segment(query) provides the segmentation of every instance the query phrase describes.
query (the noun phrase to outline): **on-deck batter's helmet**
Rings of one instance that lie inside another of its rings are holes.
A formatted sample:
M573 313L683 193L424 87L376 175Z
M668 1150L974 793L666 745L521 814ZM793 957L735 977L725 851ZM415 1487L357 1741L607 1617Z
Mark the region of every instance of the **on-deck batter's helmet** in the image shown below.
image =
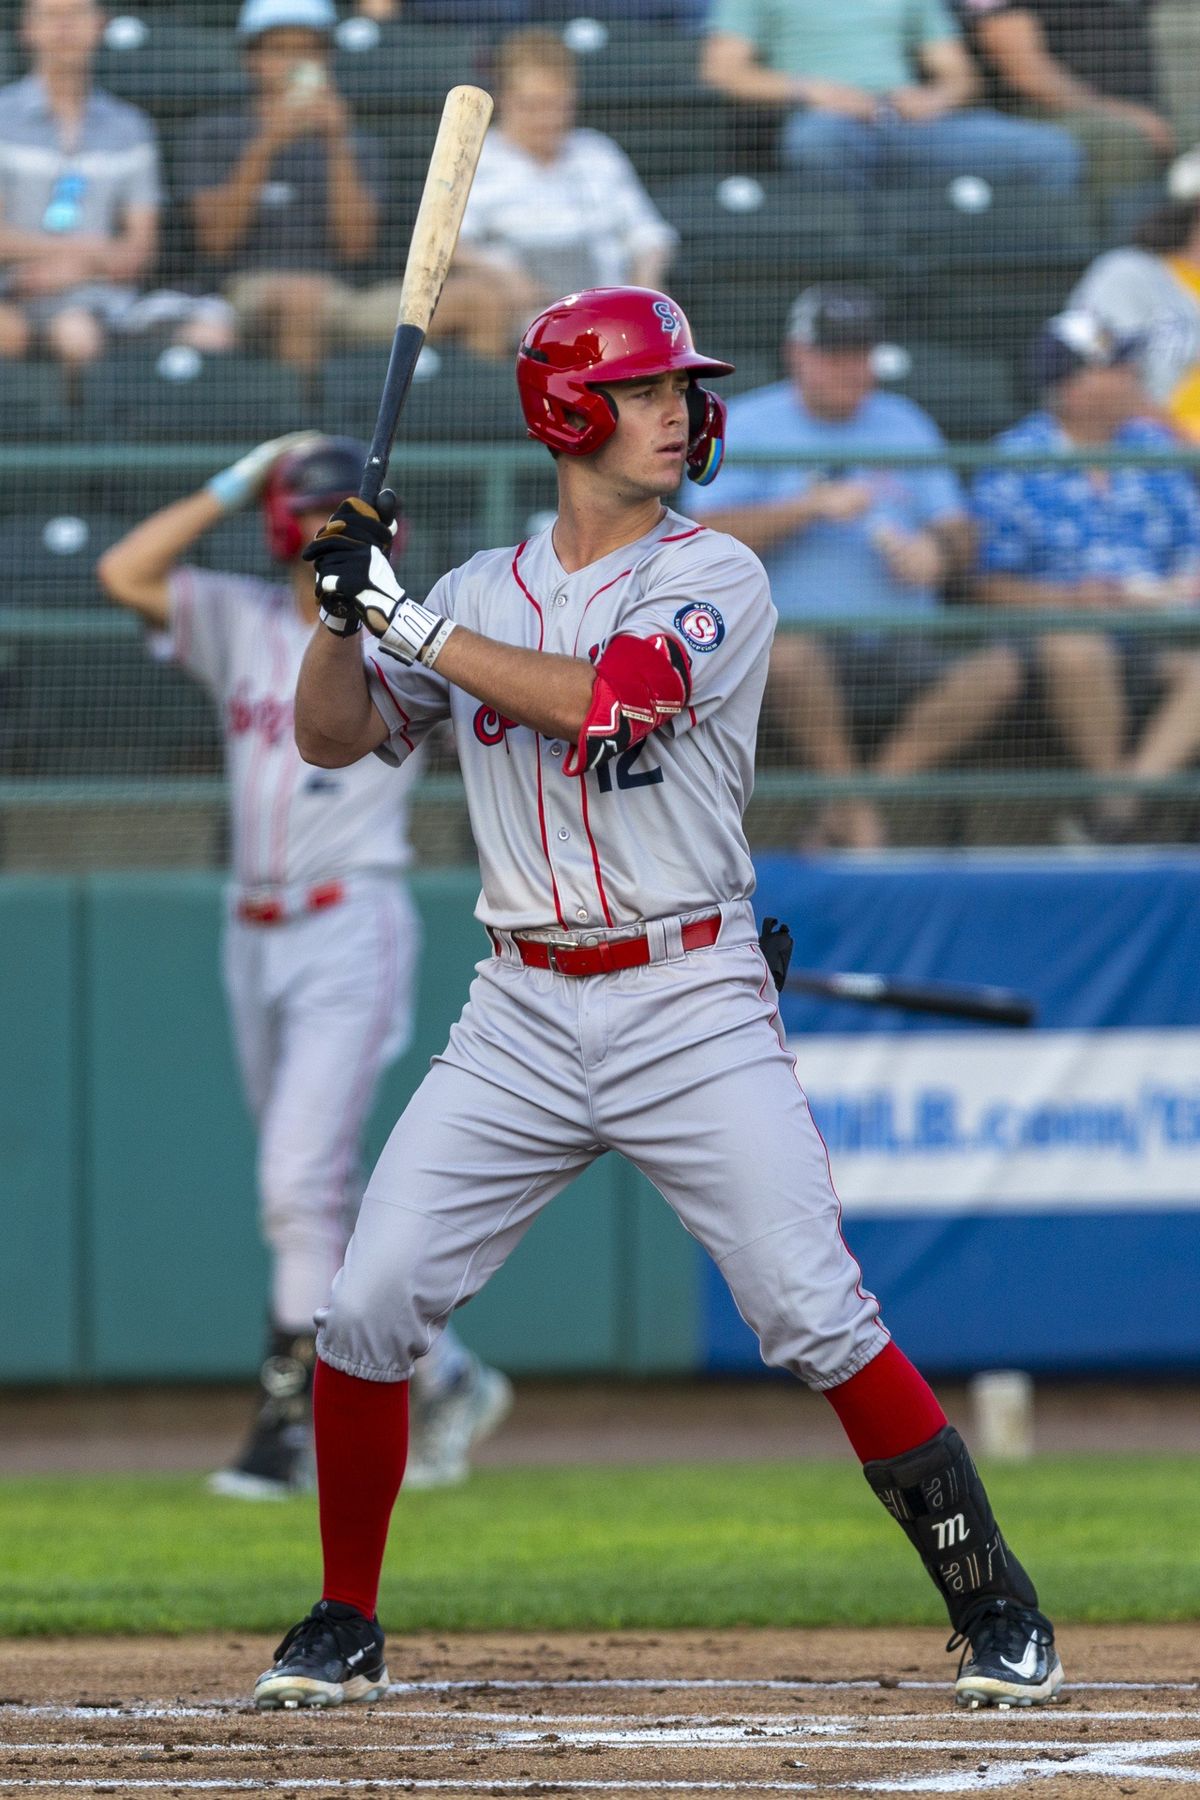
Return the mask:
M351 438L339 436L316 436L282 455L269 475L263 494L263 514L268 547L273 558L287 563L297 556L305 541L299 518L304 512L326 508L330 510L358 490L369 446ZM392 556L402 547L403 524L392 543Z
M616 404L604 390L607 384L679 370L689 371L687 470L690 478L703 486L716 477L723 452L726 408L718 396L697 384L696 376L730 374L734 365L701 356L694 348L690 326L681 308L664 292L638 287L595 288L564 297L542 312L527 329L518 352L517 377L521 404L529 435L556 451L575 456L591 455L613 434L617 423Z

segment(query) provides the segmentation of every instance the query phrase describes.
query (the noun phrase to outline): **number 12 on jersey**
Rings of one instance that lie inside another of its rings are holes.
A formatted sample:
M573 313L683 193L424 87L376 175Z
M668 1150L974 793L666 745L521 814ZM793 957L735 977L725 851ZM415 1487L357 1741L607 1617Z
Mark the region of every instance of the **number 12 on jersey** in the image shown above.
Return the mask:
M615 770L615 785L620 791L659 784L663 781L663 768L657 767L637 771L634 767L647 745L647 739L642 739L613 760L602 763L596 772L599 792L604 794L613 792L613 771Z

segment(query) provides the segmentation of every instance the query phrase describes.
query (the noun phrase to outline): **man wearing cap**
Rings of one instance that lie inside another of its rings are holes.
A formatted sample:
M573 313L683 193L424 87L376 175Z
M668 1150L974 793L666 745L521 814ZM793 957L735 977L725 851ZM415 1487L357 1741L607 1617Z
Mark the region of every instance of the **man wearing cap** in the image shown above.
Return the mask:
M1071 758L1092 775L1149 779L1169 775L1186 766L1200 748L1200 650L1164 646L1161 639L1120 637L1120 614L1135 607L1194 607L1200 599L1200 494L1185 468L1054 467L1051 460L1042 468L985 471L975 483L971 502L979 530L978 591L983 600L997 605L1111 612L1114 632L1046 632L1036 640L1036 666L1047 711ZM1074 309L1047 322L1034 347L1033 374L1043 401L1039 409L1000 436L996 443L1010 452L1047 451L1049 460L1071 450L1168 449L1179 442L1154 413L1137 374L1138 339L1114 337L1094 315ZM1111 796L1090 809L1085 819L1064 821L1064 833L1112 841L1137 833L1137 804L1127 796Z
M835 777L912 775L937 767L985 731L1015 700L1021 680L1019 662L1004 646L989 646L964 655L946 656L935 638L883 631L852 635L786 629L790 622L934 611L942 584L969 565L973 546L962 491L945 468L881 469L869 466L870 452L935 450L944 443L934 422L909 399L877 389L871 359L881 331L877 301L866 288L821 286L804 290L790 310L784 354L788 379L743 395L730 404L727 441L731 459L718 503L703 490L693 497L693 511L709 525L737 536L760 555L768 570L781 623L772 654L767 700L789 747L812 769ZM860 796L826 808L820 833L822 841L866 850L883 844L886 833L877 806ZM738 463L738 452L781 450L828 457L828 464L749 466Z

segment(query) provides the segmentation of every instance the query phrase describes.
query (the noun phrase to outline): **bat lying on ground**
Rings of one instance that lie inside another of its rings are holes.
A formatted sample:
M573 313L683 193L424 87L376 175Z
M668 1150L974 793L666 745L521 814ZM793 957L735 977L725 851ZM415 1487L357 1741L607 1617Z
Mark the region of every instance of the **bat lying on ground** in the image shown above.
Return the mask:
M823 974L798 970L787 977L784 990L869 1006L886 1006L919 1013L978 1021L1000 1026L1028 1027L1036 1021L1036 1007L1028 997L1009 990L985 986L955 986L937 983L917 983L898 981L878 974L860 973Z
M427 331L445 282L493 105L491 96L478 87L459 86L448 92L408 250L398 317L374 432L358 495L373 506L384 482L399 417Z

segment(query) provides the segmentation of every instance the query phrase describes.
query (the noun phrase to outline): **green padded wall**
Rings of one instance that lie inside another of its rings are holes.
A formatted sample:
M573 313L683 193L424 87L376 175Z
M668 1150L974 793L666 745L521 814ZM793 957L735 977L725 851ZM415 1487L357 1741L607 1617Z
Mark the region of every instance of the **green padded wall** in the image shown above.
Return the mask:
M0 1203L9 1222L0 1274L0 1380L225 1378L250 1373L260 1354L267 1267L255 1220L253 1135L240 1096L219 980L222 879L190 872L0 881L4 982L3 1084L0 1088ZM481 1353L517 1373L687 1370L696 1364L698 1262L693 1247L657 1194L621 1158L605 1156L545 1211L499 1276L456 1317L465 1337ZM458 1016L487 939L471 915L478 887L473 870L435 870L411 880L424 925L415 1040L385 1079L366 1136L370 1162Z
M63 879L11 876L0 887L0 1375L12 1381L68 1377L78 1365L81 1348L81 1240L78 967L78 908L73 885Z
M261 1355L266 1266L254 1219L254 1141L237 1085L219 977L220 882L200 873L94 876L86 880L87 1079L90 1132L88 1161L93 1293L89 1374L107 1378L232 1376L252 1367Z

